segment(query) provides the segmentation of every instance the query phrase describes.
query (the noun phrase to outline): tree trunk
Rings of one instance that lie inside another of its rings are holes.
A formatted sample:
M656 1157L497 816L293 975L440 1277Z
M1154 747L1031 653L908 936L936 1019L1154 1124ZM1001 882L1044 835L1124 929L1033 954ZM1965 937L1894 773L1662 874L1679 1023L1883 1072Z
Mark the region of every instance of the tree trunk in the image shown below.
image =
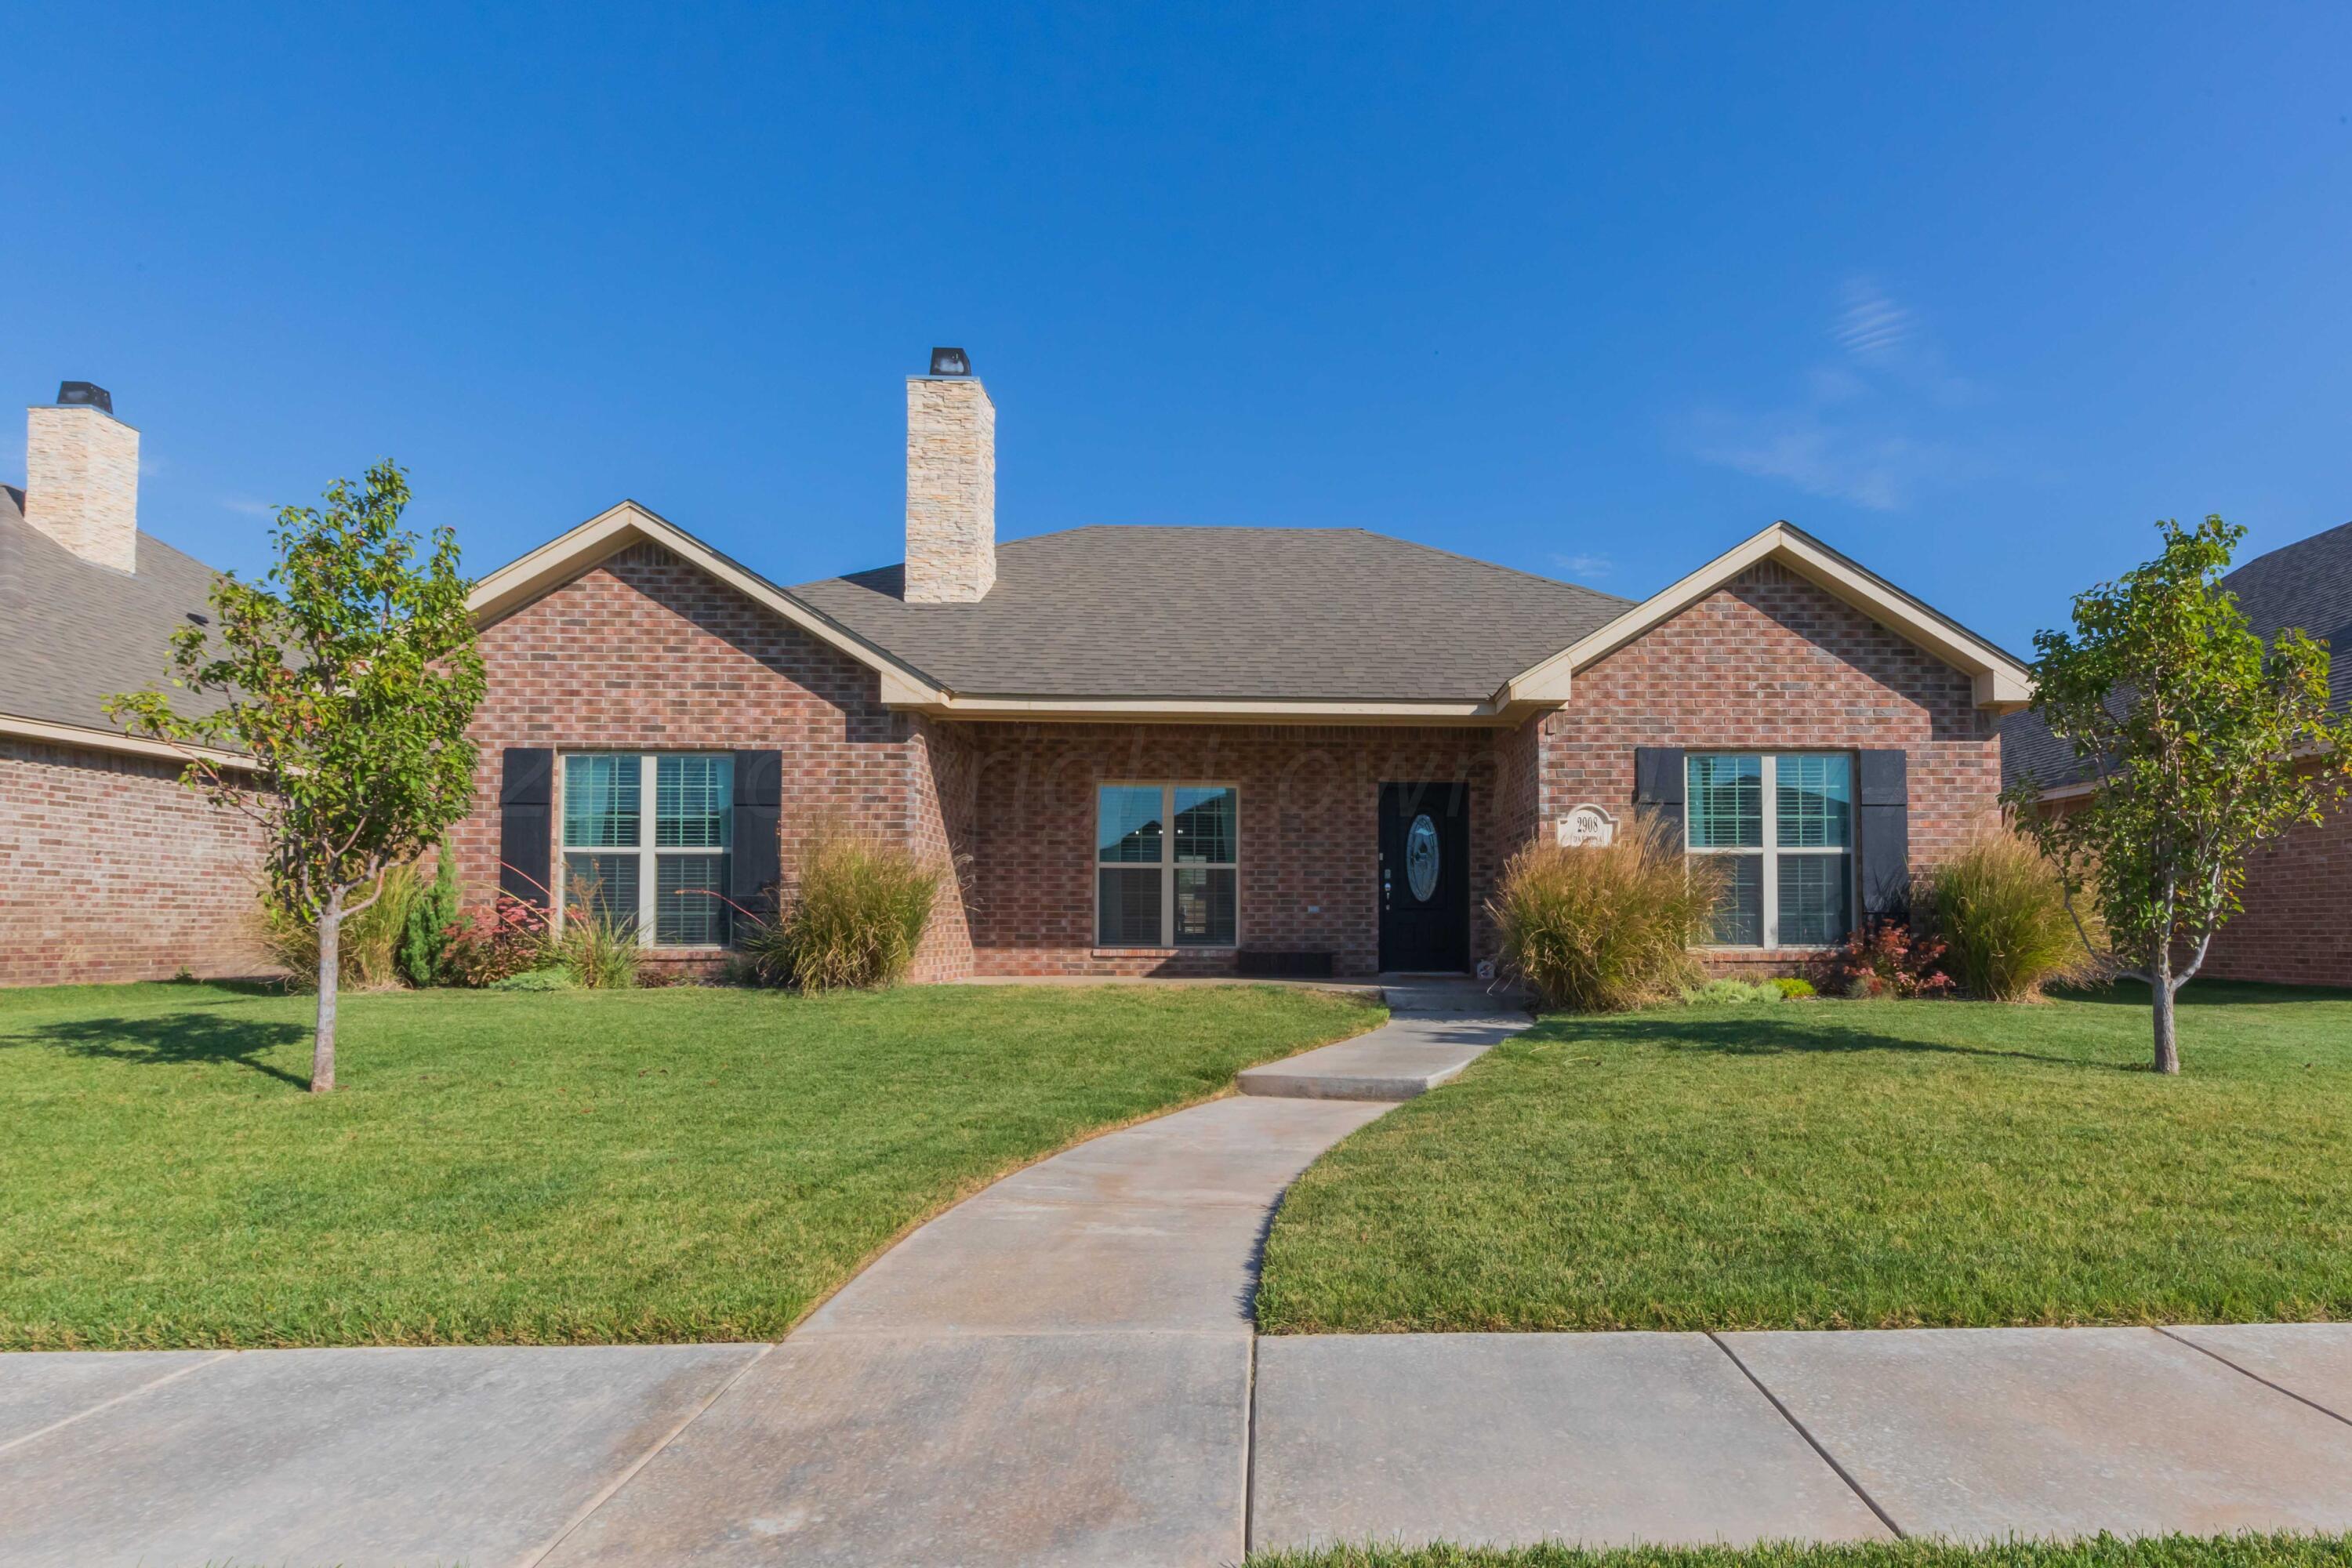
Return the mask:
M310 1092L322 1094L334 1089L334 1057L340 954L340 927L342 915L342 889L331 889L320 916L318 1004Z
M2160 1074L2177 1075L2179 1069L2176 1034L2175 993L2168 947L2158 953L2151 969L2150 981L2154 1037L2154 1070Z

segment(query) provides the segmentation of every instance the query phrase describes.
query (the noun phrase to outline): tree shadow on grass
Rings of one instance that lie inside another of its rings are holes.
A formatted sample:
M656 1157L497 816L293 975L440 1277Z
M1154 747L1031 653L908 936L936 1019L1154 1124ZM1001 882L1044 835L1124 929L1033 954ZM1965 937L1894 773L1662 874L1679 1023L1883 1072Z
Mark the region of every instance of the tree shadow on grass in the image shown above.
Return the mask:
M1843 1004L1774 1004L1770 1016L1691 1018L1583 1018L1575 1022L1576 1037L1737 1057L1853 1053L1873 1051L1956 1056L2009 1061L2026 1061L2097 1071L2129 1070L2122 1062L1890 1035L1814 1015Z
M0 1047L40 1045L75 1056L146 1065L233 1064L306 1090L310 1079L260 1059L268 1050L310 1038L313 1031L300 1024L251 1020L203 1013L179 1013L158 1016L102 1018L63 1021L0 1037Z

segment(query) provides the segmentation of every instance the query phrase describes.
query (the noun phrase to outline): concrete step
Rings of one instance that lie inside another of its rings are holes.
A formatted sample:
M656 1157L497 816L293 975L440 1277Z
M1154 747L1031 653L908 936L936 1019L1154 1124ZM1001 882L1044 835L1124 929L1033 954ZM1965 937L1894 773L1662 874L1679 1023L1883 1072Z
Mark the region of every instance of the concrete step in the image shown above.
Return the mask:
M1244 1095L1307 1099L1395 1101L1412 1099L1457 1076L1487 1049L1527 1026L1527 1018L1460 1015L1401 1015L1370 1034L1242 1071L1236 1082Z
M1383 977L1379 982L1385 1002L1392 1012L1402 1014L1460 1014L1488 1017L1525 1016L1528 1010L1528 999L1523 992L1507 983L1445 977Z

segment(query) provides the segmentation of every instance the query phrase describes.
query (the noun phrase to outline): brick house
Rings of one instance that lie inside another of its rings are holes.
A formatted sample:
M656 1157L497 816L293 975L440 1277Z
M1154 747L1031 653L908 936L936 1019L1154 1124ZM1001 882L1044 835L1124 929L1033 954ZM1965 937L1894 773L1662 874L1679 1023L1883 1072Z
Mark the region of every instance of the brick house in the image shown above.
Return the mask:
M795 847L823 821L903 842L956 874L919 952L916 975L1300 973L1475 969L1496 948L1482 910L1502 863L1523 844L1605 834L1637 811L1664 814L1696 852L1731 858L1733 889L1707 955L1726 967L1787 965L1904 901L1909 874L1955 845L1994 805L2001 773L1999 721L2028 694L2016 659L1797 529L1779 522L1640 603L1355 530L1093 527L996 543L993 401L953 350L908 383L906 560L900 566L783 588L643 507L625 501L482 579L475 595L490 691L477 719L478 807L450 840L469 886L566 907L592 898L635 921L652 959L707 964L723 954L733 920L793 878Z
M1904 901L1906 883L1993 807L2000 770L2000 717L2026 697L2017 661L1801 531L1779 522L1640 603L1357 530L1095 527L996 542L993 402L957 355L908 382L907 561L878 571L782 588L635 502L624 502L482 579L474 597L490 681L473 731L481 747L476 810L448 842L476 897L501 889L566 914L591 897L634 921L653 961L707 966L723 957L736 921L793 881L799 846L825 822L901 842L955 874L919 952L916 975L1322 973L1474 970L1496 951L1483 908L1508 856L1538 838L1603 836L1638 812L1664 816L1696 853L1728 857L1734 887L1707 957L1729 969L1785 966ZM117 731L100 701L161 679L171 633L203 615L214 572L137 528L138 437L102 390L76 382L28 416L27 486L0 500L0 984L249 973L257 845L247 824L179 787L177 754Z
M2214 978L2352 987L2352 811L2336 810L2316 825L2301 826L2255 848L2247 859L2242 911L2218 932L2200 973ZM2332 705L2340 712L2352 699L2352 524L2346 524L2256 557L2223 577L2254 631L2266 639L2287 628L2298 628L2329 646L2334 658L2330 679ZM2088 794L2089 769L2032 714L2021 712L2003 721L2004 777L2033 776L2054 809Z
M123 735L100 710L105 695L151 686L165 673L171 634L204 615L215 572L137 527L139 431L116 416L108 393L87 383L65 383L57 404L28 410L26 488L0 487L0 985L165 978L184 968L201 974L248 974L264 966L247 939L257 885L257 839L247 819L214 809L178 784L184 759L169 747Z

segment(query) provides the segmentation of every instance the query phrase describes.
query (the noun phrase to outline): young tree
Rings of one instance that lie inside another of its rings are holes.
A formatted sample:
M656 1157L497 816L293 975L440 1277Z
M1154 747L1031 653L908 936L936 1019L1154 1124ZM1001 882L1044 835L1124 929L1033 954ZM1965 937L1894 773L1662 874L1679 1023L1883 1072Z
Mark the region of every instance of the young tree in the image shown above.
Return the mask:
M332 1089L341 923L380 897L384 871L418 855L468 808L476 751L466 731L485 684L453 531L435 530L426 559L399 522L410 495L404 470L387 459L368 469L360 487L340 479L324 492L325 509L282 507L273 534L279 559L260 586L224 575L210 595L216 626L181 629L172 646L173 683L194 693L219 693L224 704L211 712L182 713L162 690L112 696L106 710L132 731L172 742L191 756L182 781L218 805L245 812L264 828L268 895L317 926L320 955L312 1091ZM233 769L207 759L199 749L244 752L248 767Z
M2244 530L2211 516L2194 530L2162 521L2160 557L2074 598L2073 630L2037 633L2033 709L2093 771L2088 795L2061 810L2041 811L2037 783L2023 779L2008 793L2021 824L2059 867L2072 909L2086 894L2096 901L2118 969L2150 987L2157 1071L2179 1071L2174 1002L2179 989L2199 972L2216 931L2239 909L2245 856L2254 843L2320 816L2346 795L2352 768L2352 718L2328 712L2328 649L2296 629L2283 630L2265 647L2220 580Z

